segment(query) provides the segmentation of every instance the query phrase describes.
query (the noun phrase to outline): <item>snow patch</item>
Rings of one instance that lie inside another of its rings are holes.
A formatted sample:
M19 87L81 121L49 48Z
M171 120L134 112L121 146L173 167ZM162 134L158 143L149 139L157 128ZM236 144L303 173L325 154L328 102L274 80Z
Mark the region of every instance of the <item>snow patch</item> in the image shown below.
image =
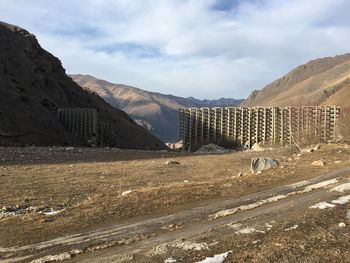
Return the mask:
M338 182L338 179L329 179L331 180L322 181L322 182L307 186L303 191L304 192L310 192L316 189L324 188L324 187L334 184Z
M264 201L263 204L266 203L268 203L275 202L288 197L288 195L278 195L273 197L272 197L265 200L262 201Z
M77 255L83 252L82 250L73 250L69 252L60 253L62 254L43 256L45 257L40 258L30 261L30 263L42 263L58 261L63 261L70 260L72 257L73 256Z
M164 260L164 263L173 263L177 262L176 259L171 258L167 258L169 259Z
M250 227L248 227L240 229L234 232L237 234L244 234L259 233L265 233L265 231L258 230L254 228Z
M218 218L227 216L232 215L238 212L239 211L244 211L253 209L269 203L276 202L282 199L284 199L292 195L305 193L310 192L317 189L323 188L336 183L338 182L338 179L332 179L324 181L314 184L305 187L304 190L296 191L291 192L285 195L278 195L252 203L229 209L221 210L209 216L209 220L213 220ZM302 181L300 182L293 185L304 185L308 183L308 181Z
M167 246L168 244L166 243L164 244L163 244L153 247L152 250L151 250L146 254L149 256L156 256L166 254L168 250Z
M350 183L345 183L340 185L336 187L335 187L330 190L331 192L334 191L340 192L349 191L350 189Z
M293 225L293 226L286 229L284 229L284 231L288 231L293 230L298 228L298 225Z
M60 213L64 211L66 209L58 210L52 210L54 209L51 210L46 212L42 212L42 214L47 215L55 215Z
M310 183L310 181L306 180L305 181L301 181L296 183L290 184L289 187L294 188L298 188L306 185Z
M321 202L317 204L309 207L310 208L316 209L316 208L320 209L324 209L336 207L334 206L336 205L325 202Z
M36 207L28 206L30 207L25 206L21 207L15 207L5 206L0 209L0 219L3 218L25 214L32 212L33 212L40 210Z
M209 249L209 245L206 243L198 243L187 241L175 241L173 246L184 250L194 250L196 251L205 250Z
M207 250L212 246L213 246L219 243L217 242L216 242L208 244L203 242L204 243L199 243L181 240L176 240L173 242L169 243L165 243L152 248L147 254L147 256L153 256L162 255L167 253L169 248L178 248L186 251L190 250L199 251L203 250Z
M234 214L238 211L240 210L238 208L234 208L232 209L222 210L218 212L213 215L210 216L210 219L216 219L222 217L223 217Z
M346 195L348 196L343 196L338 198L338 199L332 201L333 204L346 204L350 202L350 195Z
M243 225L239 223L232 224L231 222L231 224L227 224L227 226L236 230L242 228Z
M208 257L205 259L201 261L197 262L198 263L223 263L226 259L231 252L232 254L232 251L229 251L221 254L215 255L212 257Z
M212 215L210 215L210 218L211 220L230 215L237 213L239 211L244 211L253 209L268 203L276 202L277 201L285 198L289 196L287 195L279 195L272 197L253 203L245 205L241 205L241 206L235 208L218 211L218 212Z

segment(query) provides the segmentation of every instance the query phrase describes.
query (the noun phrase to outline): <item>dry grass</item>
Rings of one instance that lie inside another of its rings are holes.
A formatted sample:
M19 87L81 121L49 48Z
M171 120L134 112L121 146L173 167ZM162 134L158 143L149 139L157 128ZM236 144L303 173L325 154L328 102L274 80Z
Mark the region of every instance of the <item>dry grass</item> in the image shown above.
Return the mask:
M151 159L135 159L131 155L129 161L125 159L103 162L103 155L98 157L100 161L92 163L81 159L68 163L23 165L19 164L2 165L0 173L5 174L1 178L0 191L1 195L0 206L14 206L18 204L24 204L42 207L65 208L65 212L49 217L33 213L17 217L11 217L0 220L0 246L15 245L36 242L60 235L88 230L132 220L171 213L206 202L231 197L236 197L270 188L277 185L299 181L317 175L348 163L349 149L338 155L338 148L334 146L324 146L316 153L304 155L300 158L295 155L291 156L288 149L263 152L252 152L234 153L222 155L193 155L189 156L165 157L160 153L158 158L153 155ZM254 175L250 173L250 159L259 156L268 156L277 158L285 168L267 171L260 175ZM326 167L314 167L310 166L311 161L324 159L328 162ZM165 165L167 159L177 160L181 164ZM130 194L122 196L121 192L132 189ZM336 160L343 160L342 164L332 164ZM144 152L145 158L150 153ZM243 172L243 176L237 175ZM85 160L89 160L89 155Z

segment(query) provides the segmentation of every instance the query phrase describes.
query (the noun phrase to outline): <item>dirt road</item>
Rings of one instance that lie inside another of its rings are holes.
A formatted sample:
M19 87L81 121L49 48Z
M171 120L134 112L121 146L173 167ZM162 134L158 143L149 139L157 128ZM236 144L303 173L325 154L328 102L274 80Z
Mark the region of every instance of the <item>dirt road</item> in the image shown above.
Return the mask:
M197 207L169 215L130 224L114 226L94 231L56 238L52 240L20 247L0 248L0 253L8 253L15 252L22 255L12 259L8 262L16 262L33 257L39 257L52 251L57 252L67 252L77 250L84 246L86 252L73 258L74 261L99 262L118 261L129 254L147 254L154 247L179 240L196 237L201 234L207 233L217 228L240 223L253 219L254 223L268 223L260 218L267 215L283 213L284 216L279 218L287 221L291 211L285 211L288 206L293 205L293 214L303 213L310 206L321 201L335 200L339 197L344 195L336 191L329 191L330 189L349 184L350 180L350 167L319 176L309 180L273 188L265 191L244 196L239 198L210 203L204 206ZM350 195L346 195L349 201L350 203ZM152 262L151 256L148 262ZM94 251L96 253L88 253Z

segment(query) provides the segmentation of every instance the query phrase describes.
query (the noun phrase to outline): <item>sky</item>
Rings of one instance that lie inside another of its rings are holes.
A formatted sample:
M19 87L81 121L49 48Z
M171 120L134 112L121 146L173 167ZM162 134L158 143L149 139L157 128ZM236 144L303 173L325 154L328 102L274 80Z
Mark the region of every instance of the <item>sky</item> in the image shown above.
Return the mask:
M342 54L350 52L350 0L344 0L62 0L58 1L36 0L0 0L0 20L22 27L36 35L41 46L59 58L68 74L89 74L113 83L125 84L152 91L186 97L190 96L202 99L214 99L223 97L246 98L252 90L259 89L287 73L295 67L312 59Z

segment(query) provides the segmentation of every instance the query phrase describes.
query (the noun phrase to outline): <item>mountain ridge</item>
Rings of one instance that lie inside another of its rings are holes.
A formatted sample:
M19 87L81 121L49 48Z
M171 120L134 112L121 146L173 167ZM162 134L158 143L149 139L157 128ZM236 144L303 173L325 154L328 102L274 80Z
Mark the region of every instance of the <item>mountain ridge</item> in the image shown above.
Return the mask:
M332 104L345 107L350 106L350 102L344 101L344 95L350 95L350 53L347 54L315 59L297 67L285 75L267 85L260 90L253 91L250 95L241 105L244 106L289 106L322 105Z
M240 104L242 100L226 98L215 100L200 100L192 97L184 98L174 95L148 91L135 87L129 86L122 84L116 84L96 78L90 75L74 74L70 74L73 80L77 82L81 86L91 92L95 92L113 106L121 109L128 113L135 121L147 128L157 136L164 142L176 142L178 139L178 108L195 107L234 106Z
M73 145L82 145L82 141L77 138L64 129L57 119L57 108L96 108L101 120L111 126L120 140L118 147L134 149L166 149L165 145L138 125L124 112L112 107L99 97L85 91L71 79L67 76L60 60L42 48L34 35L22 28L0 21L0 132L0 145Z

